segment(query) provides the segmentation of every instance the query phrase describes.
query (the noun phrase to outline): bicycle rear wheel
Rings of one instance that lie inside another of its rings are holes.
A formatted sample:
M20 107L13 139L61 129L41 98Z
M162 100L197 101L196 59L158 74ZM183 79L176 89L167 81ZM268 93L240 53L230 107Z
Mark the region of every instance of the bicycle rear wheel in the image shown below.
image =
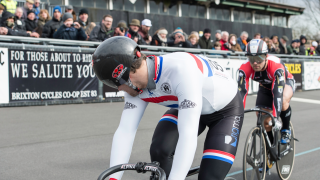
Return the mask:
M283 151L286 149L289 144L293 150L287 154L279 160L277 162L277 170L279 177L283 180L287 180L291 176L294 164L295 156L295 140L292 138L295 137L294 132L294 131L291 121L289 127L291 131L291 142L286 145L280 145L280 150Z
M260 128L256 127L254 127L249 133L247 137L244 151L243 164L243 179L246 180L264 180L266 172L266 147L264 135L261 133Z

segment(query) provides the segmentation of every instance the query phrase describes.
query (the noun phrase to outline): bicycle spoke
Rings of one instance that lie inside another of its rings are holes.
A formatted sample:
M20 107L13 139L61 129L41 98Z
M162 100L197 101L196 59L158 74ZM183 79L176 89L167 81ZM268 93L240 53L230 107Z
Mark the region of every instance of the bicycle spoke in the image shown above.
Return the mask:
M258 166L255 170L258 178L258 180L261 180L259 169ZM263 170L264 170L264 169L263 168Z
M255 170L254 172L255 168L254 167L251 172L251 179L249 180L254 180L254 179Z

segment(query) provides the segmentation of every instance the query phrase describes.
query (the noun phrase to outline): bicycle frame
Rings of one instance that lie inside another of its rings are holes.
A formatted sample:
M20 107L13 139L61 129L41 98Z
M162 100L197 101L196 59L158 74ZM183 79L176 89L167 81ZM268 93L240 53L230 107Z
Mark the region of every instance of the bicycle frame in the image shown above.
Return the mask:
M280 142L278 141L279 137L279 131L275 131L274 136L274 141L272 145L265 129L263 122L265 118L262 117L269 116L270 116L272 120L272 126L273 128L275 124L275 120L274 117L270 112L263 110L262 110L259 108L251 108L253 109L245 110L244 113L251 112L259 112L257 122L257 126L263 131L259 133L261 134L263 132L265 138L267 142L267 147L269 151L272 158L276 160L280 160L281 158L293 150L292 149L288 144L285 150L281 152L280 147ZM267 115L262 115L262 113L264 113Z

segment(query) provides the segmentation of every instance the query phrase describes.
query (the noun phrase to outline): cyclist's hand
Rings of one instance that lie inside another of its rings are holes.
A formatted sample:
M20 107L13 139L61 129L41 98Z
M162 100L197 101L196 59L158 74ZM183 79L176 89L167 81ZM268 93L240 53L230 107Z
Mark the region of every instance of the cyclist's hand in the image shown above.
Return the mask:
M275 119L275 124L273 128L274 131L280 131L282 127L282 122L280 121L276 118Z

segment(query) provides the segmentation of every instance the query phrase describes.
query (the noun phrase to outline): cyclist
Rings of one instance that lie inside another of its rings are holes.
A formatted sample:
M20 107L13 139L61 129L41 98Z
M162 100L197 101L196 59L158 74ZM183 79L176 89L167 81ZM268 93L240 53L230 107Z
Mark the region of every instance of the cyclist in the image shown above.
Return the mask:
M156 103L170 108L161 118L154 132L150 149L151 161L158 161L167 174L169 180L184 180L193 161L197 143L197 136L202 133L207 126L209 127L204 146L204 151L199 174L199 180L221 180L225 178L233 163L236 153L240 131L242 125L244 109L240 94L237 90L237 85L220 65L204 57L182 52L168 54L163 56L147 56L140 52L140 47L131 39L124 37L114 37L104 41L96 50L93 55L93 68L96 75L102 82L111 87L125 91L125 103L119 126L114 136L112 144L110 166L128 163L138 125L149 102ZM123 173L116 173L111 176L110 180L120 180Z
M246 55L249 59L244 63L242 64L239 70L238 87L242 97L244 106L245 106L246 97L248 93L249 82L249 78L255 81L259 82L259 88L257 96L256 105L258 107L269 112L272 112L274 117L282 119L281 142L283 144L290 142L291 134L289 127L292 110L289 103L295 90L295 81L292 74L288 72L283 62L277 57L269 55L267 45L263 40L257 39L253 39L247 44L246 51ZM272 127L268 124L272 117L265 119L264 125L270 140L272 144L273 142ZM278 120L275 127L281 129L281 124Z

